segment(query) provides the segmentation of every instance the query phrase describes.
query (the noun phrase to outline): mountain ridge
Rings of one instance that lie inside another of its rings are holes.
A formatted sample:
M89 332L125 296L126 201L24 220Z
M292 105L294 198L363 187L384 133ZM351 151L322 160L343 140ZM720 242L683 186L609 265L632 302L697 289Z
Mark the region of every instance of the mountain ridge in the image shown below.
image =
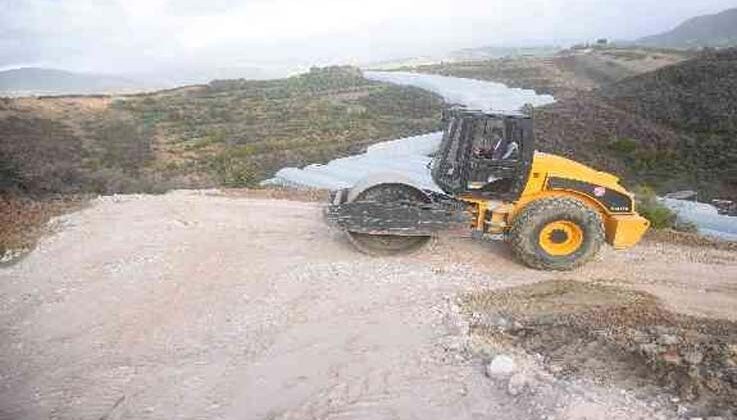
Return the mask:
M724 47L737 45L737 8L731 8L718 13L693 17L683 22L672 30L657 34L644 37L634 41L638 44L649 46L685 48L712 47Z
M52 68L36 67L22 67L18 68L0 71L0 92L4 93L15 92L64 93L90 93L108 90L131 89L141 87L141 83L125 77L101 74L77 72Z
M108 74L89 72L80 72L44 67L22 67L0 71L0 96L29 96L91 94L124 94L176 88L196 84L206 84L211 81L228 79L269 80L276 78L283 78L296 73L297 69L287 68L262 68L250 66L237 66L235 67L219 67L156 69L144 73Z

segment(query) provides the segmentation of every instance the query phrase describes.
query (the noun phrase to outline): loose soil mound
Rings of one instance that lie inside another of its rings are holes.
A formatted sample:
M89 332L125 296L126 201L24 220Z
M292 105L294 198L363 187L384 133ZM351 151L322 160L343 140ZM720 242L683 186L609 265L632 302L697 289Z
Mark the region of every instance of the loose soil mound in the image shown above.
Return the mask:
M465 302L472 319L472 331L520 346L530 353L543 355L551 370L559 376L583 375L597 382L618 386L647 395L664 391L675 394L689 403L692 412L701 415L737 416L737 323L682 315L665 310L653 295L600 285L558 280L538 283L534 285L470 295Z

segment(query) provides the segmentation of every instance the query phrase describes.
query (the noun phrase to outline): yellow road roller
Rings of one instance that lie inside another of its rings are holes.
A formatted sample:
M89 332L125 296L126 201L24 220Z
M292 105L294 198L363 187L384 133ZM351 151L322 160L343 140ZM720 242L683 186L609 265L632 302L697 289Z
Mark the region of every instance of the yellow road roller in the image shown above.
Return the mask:
M637 214L633 195L620 185L619 178L560 156L535 151L532 118L526 114L485 112L451 107L443 113L444 132L440 147L427 167L434 185L428 186L399 173L377 173L351 187L336 192L327 211L328 220L347 232L354 245L361 251L375 255L389 255L418 250L433 236L443 231L464 231L488 238L506 240L519 260L531 267L544 270L571 270L592 259L605 241L617 249L626 249L637 244L649 227L649 221Z

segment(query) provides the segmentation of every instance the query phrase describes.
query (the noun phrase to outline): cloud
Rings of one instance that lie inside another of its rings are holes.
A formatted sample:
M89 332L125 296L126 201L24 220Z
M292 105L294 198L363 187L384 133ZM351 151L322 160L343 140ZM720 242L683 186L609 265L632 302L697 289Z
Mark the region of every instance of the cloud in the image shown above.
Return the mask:
M731 0L672 0L663 8L664 0L516 0L246 0L1 0L0 5L0 67L36 63L66 68L110 72L143 71L149 68L214 64L228 66L249 63L284 61L306 63L337 61L365 61L438 52L448 49L493 44L535 43L587 39L603 36L614 38L631 38L664 30L693 15L717 11L730 6Z

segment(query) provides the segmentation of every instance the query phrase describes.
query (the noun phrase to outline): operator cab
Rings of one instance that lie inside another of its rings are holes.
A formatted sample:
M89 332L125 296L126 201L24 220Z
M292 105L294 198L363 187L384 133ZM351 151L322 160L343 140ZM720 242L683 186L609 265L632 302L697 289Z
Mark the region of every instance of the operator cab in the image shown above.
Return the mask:
M534 139L532 131L532 119L528 116L520 114L491 113L454 107L443 112L444 133L440 148L433 160L431 169L433 180L445 192L452 195L465 194L480 198L514 200L518 198L527 182L534 153Z

